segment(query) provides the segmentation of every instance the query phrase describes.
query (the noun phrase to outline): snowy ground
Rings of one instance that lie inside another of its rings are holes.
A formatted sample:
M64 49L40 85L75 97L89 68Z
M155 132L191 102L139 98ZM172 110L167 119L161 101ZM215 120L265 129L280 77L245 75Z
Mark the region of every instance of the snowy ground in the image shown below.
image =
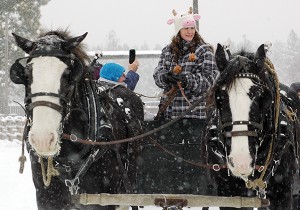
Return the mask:
M17 141L12 141L0 140L0 164L1 168L0 177L0 209L5 210L37 210L35 199L35 189L33 185L30 167L29 160L26 152L27 160L25 166L24 173L19 175L19 164L18 159L21 154L21 143Z
M35 199L35 191L32 180L30 165L28 155L26 151L27 160L25 164L24 174L19 174L19 164L18 159L21 154L21 143L18 141L12 141L0 140L0 164L1 168L0 175L0 210L37 210ZM145 210L159 210L162 208L152 206L148 206L142 209ZM202 208L188 208L191 210L199 210ZM212 207L211 210L216 210L220 208Z

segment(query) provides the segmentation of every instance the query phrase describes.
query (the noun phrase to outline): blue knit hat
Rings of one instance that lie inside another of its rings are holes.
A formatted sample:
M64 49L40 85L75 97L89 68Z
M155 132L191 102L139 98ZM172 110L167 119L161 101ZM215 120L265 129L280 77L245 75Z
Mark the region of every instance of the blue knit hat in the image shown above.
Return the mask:
M105 63L101 69L100 73L100 77L105 78L105 79L113 81L118 82L119 78L122 76L125 71L124 67L116 63Z

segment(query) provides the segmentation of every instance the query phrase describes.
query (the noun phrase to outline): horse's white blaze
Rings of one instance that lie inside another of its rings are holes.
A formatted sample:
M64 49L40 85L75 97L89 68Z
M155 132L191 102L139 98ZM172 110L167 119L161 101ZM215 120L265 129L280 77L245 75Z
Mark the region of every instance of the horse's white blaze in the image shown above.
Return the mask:
M253 84L251 80L246 78L239 78L229 92L229 100L232 116L232 121L249 121L249 116L251 101L248 95L250 88ZM246 177L250 175L253 169L251 166L252 159L250 154L248 142L248 136L237 136L232 138L231 151L229 155L229 159L233 164L233 166L229 165L230 170L232 171L233 175L240 177ZM247 125L234 125L232 131L239 131L248 130Z
M50 156L54 155L58 153L60 149L58 142L60 138L61 133L60 128L60 124L62 116L59 112L49 107L43 106L38 106L33 109L33 117L32 121L33 123L31 129L29 133L29 141L38 154L45 156ZM54 93L58 93L60 87L60 83L61 77L64 71L67 67L65 63L54 57L38 57L31 60L32 66L32 76L33 82L31 85L31 93L43 92ZM37 101L48 101L59 105L59 98L55 97L47 96L40 96L32 98L32 102Z

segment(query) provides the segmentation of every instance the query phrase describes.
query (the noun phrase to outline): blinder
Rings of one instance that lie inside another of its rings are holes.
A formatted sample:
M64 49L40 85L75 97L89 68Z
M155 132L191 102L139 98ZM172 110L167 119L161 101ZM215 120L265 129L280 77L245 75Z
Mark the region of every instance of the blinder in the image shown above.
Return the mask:
M21 63L20 65L19 61L26 58L28 57L17 59L11 67L10 70L10 79L11 79L13 83L17 84L21 84L25 85L27 78L25 72L25 68Z

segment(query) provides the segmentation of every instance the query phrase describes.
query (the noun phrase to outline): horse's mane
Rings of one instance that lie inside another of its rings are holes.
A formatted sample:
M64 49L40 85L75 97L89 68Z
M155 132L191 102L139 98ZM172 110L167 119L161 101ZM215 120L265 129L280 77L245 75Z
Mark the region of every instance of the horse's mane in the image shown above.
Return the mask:
M77 47L72 50L72 52L83 64L90 63L90 59L86 52L85 51L86 46L84 44L80 43ZM41 38L48 35L55 35L61 39L64 40L68 40L74 37L75 36L71 36L70 32L66 29L65 30L59 29L55 30L51 30L43 33L39 35L39 38Z

